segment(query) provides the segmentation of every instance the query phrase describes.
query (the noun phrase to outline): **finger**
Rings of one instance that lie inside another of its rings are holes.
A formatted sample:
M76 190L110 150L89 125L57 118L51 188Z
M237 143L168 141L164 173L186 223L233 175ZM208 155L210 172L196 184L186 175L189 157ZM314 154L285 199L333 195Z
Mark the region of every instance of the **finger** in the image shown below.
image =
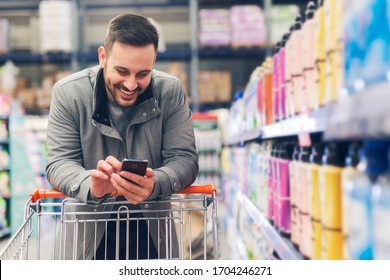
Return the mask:
M145 179L143 176L127 171L122 171L118 174L122 177L138 185L144 185L142 184Z
M101 179L106 180L110 177L109 176L103 172L95 169L91 170L91 176L97 179Z
M119 171L121 168L122 163L116 158L112 156L108 156L105 161L111 166L113 167L115 173L119 172Z
M111 178L111 182L115 189L119 192L121 192L124 197L130 202L134 204L138 204L139 202L143 201L142 192L142 188L135 184L123 178L116 174L112 174L114 175Z
M152 168L147 168L145 175L145 177L150 178L148 177L153 177L154 176L154 172Z
M98 164L97 165L97 170L101 171L103 172L109 176L111 176L111 174L115 173L114 167L110 165L110 164L103 160L99 160Z

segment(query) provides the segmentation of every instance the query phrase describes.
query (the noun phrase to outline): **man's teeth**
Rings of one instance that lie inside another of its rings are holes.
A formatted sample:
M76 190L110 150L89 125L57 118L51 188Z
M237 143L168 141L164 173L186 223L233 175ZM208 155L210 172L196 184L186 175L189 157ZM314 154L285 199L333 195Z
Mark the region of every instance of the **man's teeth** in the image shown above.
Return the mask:
M121 88L119 88L121 92L123 92L125 94L129 95L135 92L136 91L127 91Z

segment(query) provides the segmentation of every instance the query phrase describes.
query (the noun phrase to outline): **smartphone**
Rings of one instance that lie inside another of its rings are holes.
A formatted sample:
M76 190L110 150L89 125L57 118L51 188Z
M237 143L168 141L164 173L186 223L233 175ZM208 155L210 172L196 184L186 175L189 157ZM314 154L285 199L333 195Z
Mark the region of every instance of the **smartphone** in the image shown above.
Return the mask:
M121 171L127 171L143 176L146 174L147 164L148 166L148 160L130 159L126 159L125 157L122 162L122 166Z

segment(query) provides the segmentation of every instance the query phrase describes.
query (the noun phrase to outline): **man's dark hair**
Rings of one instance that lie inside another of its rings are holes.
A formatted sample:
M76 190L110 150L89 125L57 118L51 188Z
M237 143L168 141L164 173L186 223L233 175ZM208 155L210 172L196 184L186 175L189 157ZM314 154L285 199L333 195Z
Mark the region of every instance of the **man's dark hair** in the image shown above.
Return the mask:
M130 14L121 14L110 20L105 41L104 46L108 54L116 40L122 44L142 47L151 44L153 44L156 51L157 52L159 37L156 27L146 18L142 16Z

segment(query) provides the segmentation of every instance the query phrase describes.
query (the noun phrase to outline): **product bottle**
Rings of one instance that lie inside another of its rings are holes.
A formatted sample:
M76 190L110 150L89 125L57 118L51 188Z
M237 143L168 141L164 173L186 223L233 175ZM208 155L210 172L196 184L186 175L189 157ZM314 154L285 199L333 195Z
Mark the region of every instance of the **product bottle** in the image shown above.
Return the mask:
M295 144L291 162L289 164L290 189L291 209L291 240L293 244L296 248L299 248L299 212L297 203L298 199L298 193L297 191L299 179L298 167L299 153L299 145Z
M325 146L324 153L322 160L322 165L319 170L319 182L320 190L321 212L322 234L322 259L338 260L343 258L342 252L343 248L342 224L341 203L341 175L343 168L347 147L340 143L330 142Z
M386 172L388 167L387 154L390 142L378 140L366 140L363 145L364 151L357 166L358 172L352 181L352 188L350 192L349 203L349 216L348 220L349 226L348 232L349 234L348 243L351 259L366 260L373 259L373 237L372 202L372 188L378 177Z
M280 176L279 181L280 179L279 196L279 228L282 235L286 237L290 237L291 233L291 213L290 194L289 171L289 166L293 153L293 145L290 143L286 143L283 147L281 152L279 162L280 168Z
M318 104L315 104L315 108L325 104L325 90L326 68L326 58L325 43L326 39L325 20L325 15L323 3L323 0L319 0L318 8L315 14L315 49L316 63L315 61L316 67L316 90L318 97Z
M302 61L303 57L302 48L302 20L301 16L297 16L295 22L291 38L292 38L292 59L291 57L292 65L292 72L291 79L293 87L293 103L294 113L297 114L301 113L303 110L302 90L303 86L303 79L302 75L303 71L303 66Z
M268 177L267 181L268 191L268 200L267 204L268 208L267 213L267 217L271 224L275 223L274 222L274 212L273 214L274 206L274 172L275 174L274 165L274 159L275 145L273 142L270 146L270 154L268 158Z
M337 100L341 94L344 86L344 61L345 57L344 52L344 10L345 1L335 1L335 18L334 29L336 41L336 49L334 57L334 62L335 72L333 76L334 82L334 86L336 90L331 97L331 101Z
M326 38L325 42L326 50L326 90L325 99L327 103L329 102L336 101L340 93L342 85L343 71L343 23L342 19L343 1L335 0L327 0L324 4Z
M279 228L279 216L280 218L279 211L279 206L278 208L279 202L279 175L280 171L279 168L279 164L280 144L276 143L274 148L273 159L273 164L272 168L274 172L273 173L273 179L272 177L273 187L272 185L274 195L273 206L274 207L273 212L274 224L276 228Z
M264 106L265 100L264 80L264 69L263 65L261 65L258 70L259 80L258 78L257 89L257 105L259 113L260 119L259 127L261 127L265 125L265 104Z
M302 28L302 43L303 63L303 98L305 106L305 111L309 111L313 108L315 103L314 98L316 97L315 82L315 55L314 32L315 24L314 17L316 6L312 0L307 5L305 16L306 18Z
M269 196L269 182L270 170L270 166L269 161L270 163L271 153L272 141L266 141L264 145L264 154L262 162L263 162L263 182L262 180L263 188L263 204L262 208L264 209L264 214L268 216L268 212L269 206L268 207Z
M300 157L298 165L299 173L299 184L297 188L298 192L298 199L299 223L299 234L300 238L299 243L299 249L303 256L307 259L311 259L311 225L310 220L309 197L309 183L308 179L309 171L310 147L301 147Z
M276 122L280 120L280 116L279 107L280 109L279 102L279 86L280 88L279 80L279 76L278 76L280 72L279 67L280 67L279 58L280 46L281 42L277 42L276 47L275 45L274 53L272 59L273 63L272 76L272 95L273 101L272 99L273 108L273 112L274 120L272 121Z
M293 95L292 72L292 61L291 61L293 54L292 49L293 51L292 44L292 38L293 26L291 26L290 29L289 35L285 45L285 68L284 66L285 72L285 87L286 117L287 118L291 117L295 115L295 111L293 107Z
M279 80L278 82L279 86L279 92L278 90L279 96L278 101L279 109L279 120L283 120L287 118L286 108L286 104L285 83L285 59L286 61L285 54L285 46L287 41L289 37L289 33L285 34L284 34L280 45L279 56L279 66L278 68L279 72L278 76Z
M390 260L390 218L390 173L389 168L385 175L379 177L373 189L373 223L374 245L373 251L374 253L374 259L381 260ZM388 162L390 162L390 149L388 155Z
M266 125L269 125L273 123L273 107L272 86L272 71L273 67L271 58L267 58L265 62L264 73L264 79L265 99L265 114L266 122L265 120Z
M322 163L323 149L323 143L318 142L313 144L310 157L311 168L311 172L309 172L310 199L310 210L312 229L312 259L319 260L322 258L322 237L321 214L320 194L319 183L319 170Z
M345 162L345 167L342 172L342 221L343 243L343 255L344 259L350 259L350 255L348 247L348 226L349 200L350 192L352 188L352 181L353 177L357 174L358 170L357 169L357 165L359 161L359 151L361 147L361 142L352 142L349 147L347 156Z

